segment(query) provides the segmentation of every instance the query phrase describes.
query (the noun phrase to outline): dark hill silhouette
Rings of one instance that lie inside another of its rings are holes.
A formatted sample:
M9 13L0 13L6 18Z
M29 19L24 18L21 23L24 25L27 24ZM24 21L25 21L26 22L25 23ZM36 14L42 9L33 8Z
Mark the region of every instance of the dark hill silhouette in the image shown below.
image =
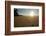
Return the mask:
M22 16L24 15L20 15L16 12L18 12L18 10L14 8L14 16Z
M14 8L14 16L19 16L17 12L18 10Z

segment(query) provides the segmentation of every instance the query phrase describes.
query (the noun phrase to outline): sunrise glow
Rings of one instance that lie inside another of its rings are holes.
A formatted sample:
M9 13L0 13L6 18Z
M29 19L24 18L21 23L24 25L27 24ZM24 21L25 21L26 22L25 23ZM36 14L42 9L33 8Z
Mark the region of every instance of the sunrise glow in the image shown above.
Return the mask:
M30 14L30 16L34 16L36 14L32 11Z

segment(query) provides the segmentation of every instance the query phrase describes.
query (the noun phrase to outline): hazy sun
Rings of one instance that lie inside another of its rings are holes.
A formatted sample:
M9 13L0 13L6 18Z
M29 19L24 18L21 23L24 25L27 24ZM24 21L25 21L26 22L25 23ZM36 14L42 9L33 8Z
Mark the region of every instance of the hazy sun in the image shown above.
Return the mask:
M36 14L32 11L30 14L30 16L34 16Z

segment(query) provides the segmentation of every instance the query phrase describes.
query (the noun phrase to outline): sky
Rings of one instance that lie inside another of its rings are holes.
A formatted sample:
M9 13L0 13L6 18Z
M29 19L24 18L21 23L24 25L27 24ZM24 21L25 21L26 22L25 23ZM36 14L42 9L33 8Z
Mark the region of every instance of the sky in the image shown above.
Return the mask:
M29 16L33 14L33 15L38 16L39 14L39 9L23 9L19 8L18 10L17 8L17 12L19 15L28 16Z

